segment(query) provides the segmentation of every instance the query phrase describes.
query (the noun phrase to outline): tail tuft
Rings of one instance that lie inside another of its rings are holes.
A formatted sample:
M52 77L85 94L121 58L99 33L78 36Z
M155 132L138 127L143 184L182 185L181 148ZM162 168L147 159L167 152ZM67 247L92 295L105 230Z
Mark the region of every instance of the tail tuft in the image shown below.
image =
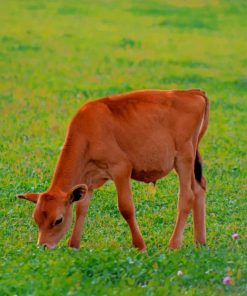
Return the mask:
M202 165L201 161L198 150L196 153L196 156L194 166L194 171L195 177L199 184L200 183L201 185L202 177Z

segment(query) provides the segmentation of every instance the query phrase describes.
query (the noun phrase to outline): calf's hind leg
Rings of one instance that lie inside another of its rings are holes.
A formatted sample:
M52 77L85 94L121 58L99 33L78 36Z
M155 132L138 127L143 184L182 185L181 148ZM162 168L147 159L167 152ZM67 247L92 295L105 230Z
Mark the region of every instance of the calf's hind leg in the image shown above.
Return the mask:
M194 193L192 189L191 178L192 174L194 174L194 152L192 144L189 143L183 147L179 152L175 160L175 169L178 175L179 179L178 207L177 208L177 217L175 227L173 233L169 242L169 247L172 249L176 249L181 247L184 229L185 227L188 215L192 208L194 200Z
M196 245L205 245L206 243L206 233L205 212L205 190L194 178L193 183L193 189L195 197L195 199L193 207L193 212L194 232L194 238ZM205 179L204 182L202 183L205 183Z

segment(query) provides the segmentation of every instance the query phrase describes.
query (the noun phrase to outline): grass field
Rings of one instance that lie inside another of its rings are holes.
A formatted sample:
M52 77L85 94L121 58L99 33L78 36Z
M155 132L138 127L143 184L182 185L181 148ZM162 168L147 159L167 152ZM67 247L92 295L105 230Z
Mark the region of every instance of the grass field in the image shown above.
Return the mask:
M247 295L247 259L246 178L246 169L247 43L246 1L191 1L128 1L124 0L80 1L8 1L0 0L0 127L1 131L0 152L0 257L0 295L225 295ZM76 251L67 248L66 243L69 233L56 250L46 251L36 246L37 229L31 217L33 205L15 198L15 194L30 191L43 191L48 187L65 134L67 124L79 106L90 98L141 88L173 89L201 88L207 91L211 103L210 126L200 148L204 158L205 175L208 181L207 206L207 221L208 243L205 248L194 248L191 216L185 232L183 249L171 252L166 248L172 232L176 214L177 190L177 179L174 173L157 183L156 193L148 185L132 182L138 221L148 248L148 254L139 253L130 247L130 235L127 225L117 210L115 189L112 182L95 192L91 205L80 250ZM222 280L227 275L231 276L233 285L223 285ZM239 239L235 241L230 237L235 232L239 234ZM177 276L178 269L183 272L183 276Z

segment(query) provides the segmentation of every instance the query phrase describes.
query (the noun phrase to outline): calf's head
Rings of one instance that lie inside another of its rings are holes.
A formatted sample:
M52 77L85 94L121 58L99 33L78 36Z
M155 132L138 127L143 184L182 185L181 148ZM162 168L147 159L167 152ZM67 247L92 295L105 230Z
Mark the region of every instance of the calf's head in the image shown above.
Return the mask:
M27 200L36 204L36 206L33 213L33 217L39 229L38 241L37 245L42 245L50 249L55 248L58 243L62 238L70 227L72 219L72 207L73 203L83 199L86 195L88 190L86 184L82 184L74 187L69 193L65 193L57 190L56 191L40 193L30 193L20 194L16 197Z

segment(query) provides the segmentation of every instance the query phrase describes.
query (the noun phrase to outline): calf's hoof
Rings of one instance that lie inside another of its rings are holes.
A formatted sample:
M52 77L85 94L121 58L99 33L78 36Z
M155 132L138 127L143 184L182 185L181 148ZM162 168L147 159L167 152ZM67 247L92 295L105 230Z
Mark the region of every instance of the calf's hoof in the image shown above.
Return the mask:
M196 248L197 247L205 247L207 245L206 242L207 241L195 241Z
M139 252L143 252L143 253L147 252L147 248L145 244L144 246L142 246L138 247L134 246Z
M143 240L142 242L135 243L137 242L133 243L132 242L133 247L137 249L138 251L142 252L146 252L147 250L147 248Z
M79 249L80 245L80 241L72 238L71 237L68 241L67 246L68 244L68 247L75 249Z
M181 247L181 242L173 240L170 240L169 242L169 246L168 244L170 250L174 250L182 248Z
M138 249L139 251L143 253L147 253L147 247L145 246L144 248L140 249Z

